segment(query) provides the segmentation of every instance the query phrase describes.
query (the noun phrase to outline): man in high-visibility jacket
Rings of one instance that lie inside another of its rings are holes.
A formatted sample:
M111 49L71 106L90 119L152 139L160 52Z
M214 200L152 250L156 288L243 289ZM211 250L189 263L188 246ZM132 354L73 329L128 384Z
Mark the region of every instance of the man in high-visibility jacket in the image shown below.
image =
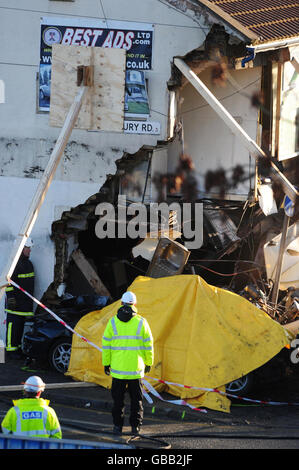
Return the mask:
M121 435L124 421L124 397L127 388L130 396L131 406L129 419L133 434L138 434L143 420L143 399L141 379L144 375L144 372L148 373L153 362L153 337L149 326L147 320L139 315L136 308L136 297L134 293L128 291L122 295L122 305L118 310L117 314L110 319L105 329L102 340L102 362L106 374L112 376L112 386L111 390L113 401L112 415L114 427L113 432Z
M32 319L33 315L33 300L17 288L10 284L6 289L6 300L5 304L6 320L6 352L8 353L8 357L21 358L21 342L23 334L25 322ZM34 291L34 287L35 275L33 265L29 258L33 242L29 237L26 241L24 248L13 273L11 279L30 294L33 295Z
M45 385L41 378L37 376L31 376L26 381L24 385L24 394L25 398L13 401L14 406L9 409L1 424L3 434L12 434L18 436L40 438L51 438L62 439L62 434L59 422L56 414L53 408L49 407L49 401L40 397L42 391L44 391Z

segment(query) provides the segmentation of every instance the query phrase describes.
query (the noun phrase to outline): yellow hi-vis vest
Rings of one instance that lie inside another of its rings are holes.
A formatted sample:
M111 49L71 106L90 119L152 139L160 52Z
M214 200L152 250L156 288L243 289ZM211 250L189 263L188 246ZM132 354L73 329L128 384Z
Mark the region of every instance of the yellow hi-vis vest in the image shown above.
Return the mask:
M8 410L1 424L3 433L26 437L51 438L61 439L62 435L60 425L56 413L52 408L48 406L49 401L41 398L26 398L13 401L14 406Z
M120 321L117 316L112 317L109 321L105 329L102 340L102 364L105 366L110 365L111 369L111 376L120 379L136 379L144 377L144 369L145 365L153 365L153 340L150 328L146 319L139 315L135 315L127 322Z

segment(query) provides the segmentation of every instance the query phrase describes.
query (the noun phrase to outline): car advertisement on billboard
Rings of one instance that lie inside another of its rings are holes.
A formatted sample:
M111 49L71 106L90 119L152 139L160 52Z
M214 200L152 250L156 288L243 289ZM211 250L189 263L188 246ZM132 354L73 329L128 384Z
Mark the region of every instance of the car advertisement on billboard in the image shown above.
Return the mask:
M125 116L128 117L147 117L149 114L149 107L147 91L145 76L143 71L137 71L127 70L126 73L125 98Z

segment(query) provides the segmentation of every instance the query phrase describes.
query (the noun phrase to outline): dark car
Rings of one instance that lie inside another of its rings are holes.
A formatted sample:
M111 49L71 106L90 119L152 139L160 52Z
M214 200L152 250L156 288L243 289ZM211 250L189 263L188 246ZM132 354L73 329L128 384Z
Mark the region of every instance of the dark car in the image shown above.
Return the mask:
M49 99L50 95L50 91L51 87L50 83L46 84L40 85L39 91L40 97L41 100L48 99Z
M292 370L297 372L298 368L297 364L299 360L291 360L295 357L294 354L296 352L298 359L299 348L293 347L291 342L290 349L286 346L276 355L270 360L263 365L249 373L227 384L226 389L227 393L235 395L244 396L263 384L272 383L285 378L287 373ZM263 292L252 285L247 285L239 294L251 302L259 308L263 307L266 301L267 296Z
M57 371L63 373L67 372L71 354L72 332L47 312L44 310L36 313L34 321L28 325L24 333L22 343L22 349L27 358L42 363L48 364ZM81 318L89 312L103 308L108 302L108 297L102 296L92 296L81 296L75 297L62 301L59 309L55 309L54 313L64 322L73 329Z
M290 370L294 370L298 367L296 363L292 363L291 356L295 348L290 348L284 347L279 353L263 365L249 373L231 382L226 385L226 392L236 396L245 396L264 384L273 383L285 378Z

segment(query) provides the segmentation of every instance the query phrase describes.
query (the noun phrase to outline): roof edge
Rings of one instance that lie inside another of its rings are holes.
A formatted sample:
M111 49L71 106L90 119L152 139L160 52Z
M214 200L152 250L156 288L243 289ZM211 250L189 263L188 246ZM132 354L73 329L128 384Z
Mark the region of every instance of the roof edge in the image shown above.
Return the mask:
M208 0L197 0L198 4L201 4L207 8L213 13L220 17L223 21L227 22L230 26L236 29L250 40L253 41L257 41L260 39L259 36L254 33L240 23L236 20L234 19L227 13L219 7L213 4Z
M298 46L299 44L299 36L295 36L287 38L274 40L267 41L259 44L253 44L247 47L250 47L254 49L256 53L259 52L266 52L270 50L280 49L285 47Z

